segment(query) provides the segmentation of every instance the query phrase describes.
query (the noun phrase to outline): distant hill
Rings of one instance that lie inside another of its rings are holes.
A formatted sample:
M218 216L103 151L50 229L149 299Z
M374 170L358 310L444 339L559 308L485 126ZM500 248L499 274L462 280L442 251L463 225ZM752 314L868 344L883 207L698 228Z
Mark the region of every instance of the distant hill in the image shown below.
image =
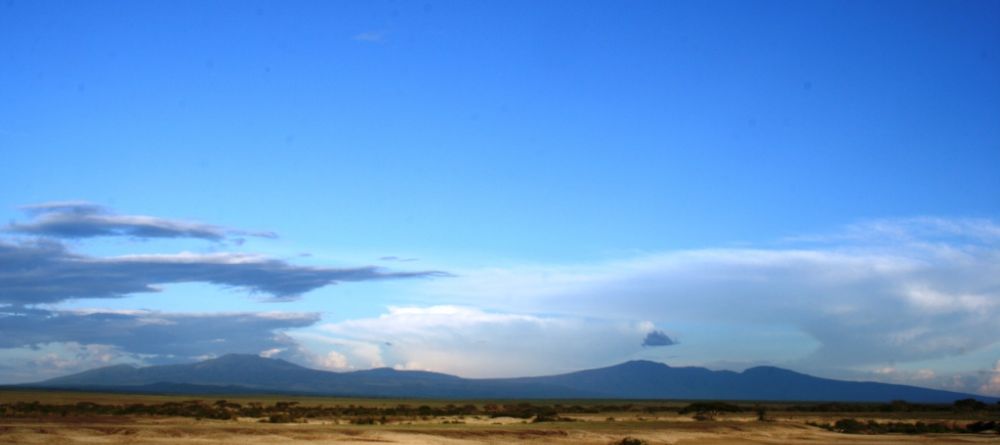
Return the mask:
M518 397L529 398L600 397L601 395L547 384L465 379L445 374L420 371L401 371L385 368L340 373L310 369L279 359L270 359L252 355L230 354L221 357L191 364L154 366L139 368L123 365L100 368L23 386L54 388L125 391L132 389L141 392L174 393L191 393L183 389L195 389L194 393L203 393L214 387L244 388L255 393L264 392L379 397L448 398L497 398ZM170 384L195 385L175 391Z
M542 377L510 379L517 382L559 386L579 391L612 393L615 398L707 399L716 400L825 401L869 401L874 402L898 400L932 403L950 403L958 399L971 397L994 403L996 398L903 385L868 382L854 382L820 378L780 368L765 366L750 368L740 373L729 371L713 371L698 367L670 367L665 364L647 361L631 361L614 366L559 375Z
M123 365L100 368L22 386L47 388L190 394L257 393L261 392L373 397L495 399L583 398L837 401L882 401L901 400L930 403L950 403L954 400L973 397L994 404L996 398L901 385L867 382L851 382L819 378L775 367L755 367L742 372L714 371L697 367L673 367L651 361L633 361L609 367L550 376L502 379L466 379L446 374L417 371L402 371L386 368L348 372L332 372L310 369L282 360L249 355L230 354L218 358L190 364L138 367Z

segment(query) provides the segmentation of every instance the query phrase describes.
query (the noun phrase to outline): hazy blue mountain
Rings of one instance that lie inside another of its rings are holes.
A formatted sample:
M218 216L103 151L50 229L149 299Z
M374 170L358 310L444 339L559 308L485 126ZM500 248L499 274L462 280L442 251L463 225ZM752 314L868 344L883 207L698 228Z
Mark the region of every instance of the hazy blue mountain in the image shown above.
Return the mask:
M340 373L310 369L279 359L270 359L252 355L230 354L218 358L190 364L154 366L139 368L123 365L101 368L32 384L26 386L79 389L107 389L124 392L132 388L142 391L176 393L165 383L204 386L219 386L240 387L257 392L387 397L448 398L472 397L489 398L504 398L512 394L527 398L570 397L595 397L600 395L568 388L538 383L511 383L500 380L494 381L465 379L445 374L420 371L402 371L386 368Z
M729 371L713 371L698 367L670 367L665 364L647 361L632 361L614 366L553 376L511 379L518 382L560 386L575 390L608 393L618 398L710 399L721 400L788 400L811 401L880 401L903 400L915 402L949 403L962 398L974 397L987 401L998 400L993 398L911 386L870 382L853 382L820 378L775 367L764 366L751 368L740 373Z
M973 397L992 403L998 400L994 398L909 386L869 382L851 382L819 378L774 367L755 367L742 372L714 371L697 367L673 367L649 361L633 361L609 367L550 376L503 379L466 379L441 373L395 370L386 368L349 372L332 372L309 369L283 360L247 355L230 354L222 357L191 364L156 366L138 368L125 365L106 367L26 385L31 387L169 393L204 394L260 392L354 396L431 398L489 398L512 399L555 398L689 399L832 401L882 401L899 400L946 403L959 399Z

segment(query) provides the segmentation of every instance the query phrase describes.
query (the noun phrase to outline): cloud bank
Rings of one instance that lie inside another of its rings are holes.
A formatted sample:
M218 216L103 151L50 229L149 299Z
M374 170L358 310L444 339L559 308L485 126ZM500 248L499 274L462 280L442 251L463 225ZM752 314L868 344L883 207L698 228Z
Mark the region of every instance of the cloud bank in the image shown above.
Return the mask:
M277 350L300 351L301 347L284 331L313 325L321 318L316 313L250 313L246 312L220 313L170 313L142 310L117 311L103 310L49 310L3 307L0 311L0 351L7 366L0 366L0 383L25 383L115 364L146 365L196 361L231 352L259 354Z
M593 365L594 357L612 361L603 364L627 360L653 326L650 322L639 322L530 315L482 311L471 307L440 305L423 307L389 307L386 313L374 318L357 319L318 325L323 335L292 334L304 343L317 343L343 359L335 363L342 367L392 366L403 369L435 370L471 377L523 376L576 371Z
M33 220L8 226L8 231L43 236L0 241L0 349L36 348L55 357L31 359L60 366L128 357L147 362L199 357L227 352L262 353L328 369L351 369L384 366L442 371L473 377L548 374L602 366L634 358L659 358L666 349L686 363L726 362L744 351L769 351L764 345L772 333L786 353L751 358L808 372L840 370L831 376L899 382L997 394L1000 389L992 355L976 371L942 372L921 368L922 363L963 358L1000 349L1000 226L990 221L925 218L868 221L836 233L786 239L769 247L677 250L588 264L543 264L458 270L455 276L436 271L397 272L370 266L347 268L308 267L246 253L183 253L97 257L71 251L59 239L101 236L219 239L236 233L220 227L155 218L122 216L90 203L51 203L25 208ZM418 281L405 298L417 306L391 307L380 316L320 324L316 314L168 314L145 311L70 311L37 307L77 298L121 298L172 283L199 282L240 289L279 301L291 300L320 287L345 282L451 275L450 280ZM683 330L692 326L741 327L748 333L724 342L719 332ZM682 346L660 329L667 325L685 335ZM70 350L86 359L65 362Z
M456 271L456 279L428 284L425 294L456 303L522 313L552 313L566 316L646 319L665 324L692 322L786 326L806 334L818 342L818 349L790 365L813 368L870 366L958 357L998 345L1000 336L1000 260L1000 230L997 225L979 220L910 219L893 226L890 221L852 227L849 240L841 235L812 238L809 245L795 247L686 250L639 256L631 259L587 265L541 265ZM700 340L687 334L689 345Z
M293 342L279 332L289 329L309 326L319 321L319 315L314 313L169 313L140 310L129 311L85 310L47 310L8 307L0 309L0 348L32 348L51 343L76 343L86 345L103 345L131 354L171 357L175 359L190 360L203 356L229 352L258 353L269 349L289 346Z
M219 241L243 235L273 237L272 232L250 232L206 224L154 217L116 214L103 206L87 202L55 202L22 207L32 219L25 223L12 223L3 229L12 237L0 240L0 355L8 365L0 367L0 380L27 378L37 380L40 376L79 371L81 367L124 362L148 364L196 360L224 353L260 353L309 361L315 358L284 332L310 326L320 321L317 313L247 312L191 313L168 313L144 310L65 310L52 307L70 299L91 298L124 298L139 293L161 291L159 286L180 283L206 283L262 295L266 301L289 301L318 288L345 282L443 276L448 274L435 271L398 272L372 266L340 268L300 266L261 255L234 252L149 254L100 257L72 251L62 240L99 237L156 238L190 238Z

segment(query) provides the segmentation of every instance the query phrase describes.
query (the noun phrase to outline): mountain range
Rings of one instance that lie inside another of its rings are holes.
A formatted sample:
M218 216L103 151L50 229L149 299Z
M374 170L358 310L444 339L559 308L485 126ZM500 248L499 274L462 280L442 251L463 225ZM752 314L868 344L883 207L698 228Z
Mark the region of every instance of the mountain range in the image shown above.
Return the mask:
M40 388L115 391L146 393L213 394L265 393L326 395L364 397L479 399L674 399L824 401L858 401L881 402L896 400L930 403L948 403L965 398L973 398L996 404L998 398L887 383L841 381L816 377L775 367L754 367L741 372L710 370L698 367L674 367L650 361L632 361L613 366L550 376L495 379L468 379L441 373L384 368L347 372L334 372L311 369L282 360L250 355L231 354L197 363L141 367L121 365L100 368L21 386Z

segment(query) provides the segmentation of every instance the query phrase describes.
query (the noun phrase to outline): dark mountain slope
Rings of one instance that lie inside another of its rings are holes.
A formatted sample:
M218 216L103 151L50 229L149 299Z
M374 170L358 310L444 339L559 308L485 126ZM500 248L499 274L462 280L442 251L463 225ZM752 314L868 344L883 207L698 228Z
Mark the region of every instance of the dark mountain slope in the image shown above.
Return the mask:
M519 382L559 386L586 392L613 392L615 397L628 398L747 400L849 401L881 401L902 400L938 403L950 403L957 399L972 397L967 394L909 386L871 382L853 382L819 378L775 367L754 367L739 373L728 371L714 371L697 367L670 367L661 363L645 361L633 361L614 366L553 376L512 379ZM994 398L975 396L984 400L997 400Z
M633 361L614 366L551 376L502 379L466 379L445 374L419 371L402 371L386 368L340 373L310 369L282 360L233 354L197 363L136 368L122 365L96 369L29 385L33 387L124 391L182 393L262 392L376 397L496 399L567 398L766 400L827 401L879 401L904 400L915 402L947 403L971 396L994 404L995 398L908 386L869 382L853 382L824 379L773 367L752 368L740 373L693 367L673 367L649 361Z
M103 387L120 391L129 387L170 388L166 383L205 386L220 386L241 387L257 392L325 394L351 396L435 398L461 398L465 397L504 398L512 393L528 398L565 397L595 397L597 394L537 383L518 384L502 381L491 382L465 379L445 374L420 371L401 371L385 368L340 373L309 369L278 359L271 359L250 355L229 354L218 358L192 364L169 365L138 368L123 365L101 368L29 385L35 387L96 389Z

